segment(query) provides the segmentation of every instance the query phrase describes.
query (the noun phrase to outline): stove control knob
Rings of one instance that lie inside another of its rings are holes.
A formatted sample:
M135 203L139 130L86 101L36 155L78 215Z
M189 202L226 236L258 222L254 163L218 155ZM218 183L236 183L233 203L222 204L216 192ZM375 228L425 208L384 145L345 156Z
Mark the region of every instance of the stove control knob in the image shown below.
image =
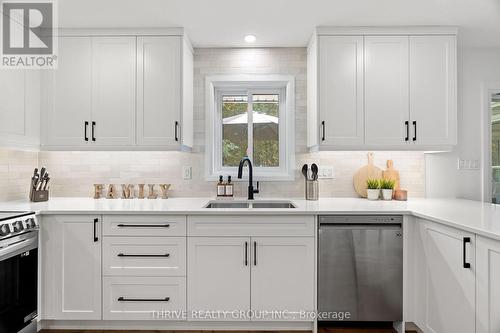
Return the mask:
M24 229L24 225L23 225L22 221L18 220L20 221L15 221L13 224L14 233L15 232L19 232L23 230Z
M4 225L0 225L0 236L5 236L9 234L10 232L10 228L8 224L2 224Z
M37 228L36 227L36 223L34 218L28 218L28 220L27 218L25 222L26 228L27 229Z

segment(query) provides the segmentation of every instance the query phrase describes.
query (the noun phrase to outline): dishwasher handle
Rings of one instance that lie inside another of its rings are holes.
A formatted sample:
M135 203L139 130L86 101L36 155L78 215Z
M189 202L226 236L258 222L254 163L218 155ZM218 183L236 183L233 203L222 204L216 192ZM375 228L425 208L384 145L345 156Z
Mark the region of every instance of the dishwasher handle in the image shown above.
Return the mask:
M397 223L374 224L370 223L362 224L346 224L324 223L320 223L319 229L326 229L349 230L401 230L402 228L401 224Z

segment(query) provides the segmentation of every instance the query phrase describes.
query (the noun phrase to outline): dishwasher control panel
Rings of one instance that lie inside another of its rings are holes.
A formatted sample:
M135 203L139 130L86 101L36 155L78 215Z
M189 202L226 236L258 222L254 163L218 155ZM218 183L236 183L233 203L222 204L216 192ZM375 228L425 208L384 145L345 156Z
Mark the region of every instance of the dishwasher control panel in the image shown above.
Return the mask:
M403 220L403 215L326 215L319 217L319 223L322 224L402 224Z

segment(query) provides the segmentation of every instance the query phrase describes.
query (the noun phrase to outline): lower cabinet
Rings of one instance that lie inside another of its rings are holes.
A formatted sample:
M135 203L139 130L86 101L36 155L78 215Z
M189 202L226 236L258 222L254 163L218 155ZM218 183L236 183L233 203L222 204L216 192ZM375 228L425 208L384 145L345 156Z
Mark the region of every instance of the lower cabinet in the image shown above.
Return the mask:
M442 333L475 332L475 286L476 272L475 235L470 233L424 220L419 220L417 243L415 250L416 258L415 294L416 300L417 323L424 332Z
M106 320L181 320L186 307L185 301L186 290L185 277L103 277L103 319Z
M52 215L50 216L43 216L41 226L41 236L42 270L41 319L78 320L101 320L101 240L100 236L101 220L99 216L87 215Z
M493 333L500 332L500 245L500 241L477 236L476 241L476 308L477 317L476 324L476 333Z
M188 242L188 309L190 313L217 311L216 318L198 318L204 320L300 320L299 311L312 311L314 307L314 238L310 237L189 237ZM279 315L268 313L272 311L279 312Z

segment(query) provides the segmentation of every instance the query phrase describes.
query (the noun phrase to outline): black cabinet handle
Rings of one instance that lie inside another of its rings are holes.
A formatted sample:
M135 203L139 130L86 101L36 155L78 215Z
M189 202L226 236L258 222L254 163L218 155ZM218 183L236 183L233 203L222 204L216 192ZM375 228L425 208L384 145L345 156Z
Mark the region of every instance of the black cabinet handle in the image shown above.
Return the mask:
M117 300L121 302L168 302L170 299L170 297L160 298L129 298L119 297Z
M92 121L92 131L91 135L92 137L92 141L94 142L96 141L95 134L95 130L96 122L94 121Z
M169 228L170 226L170 224L118 224L117 227L122 228L126 227L137 228Z
M470 268L471 266L471 264L466 261L466 245L467 243L471 243L471 238L469 237L464 237L463 240L463 267L466 268Z
M86 121L84 123L84 140L87 141L88 141L87 130L89 123L90 122Z
M98 218L95 218L93 222L93 230L94 238L94 242L97 242L98 240L97 232L97 228Z
M405 141L409 141L409 121L405 121L406 130L406 134Z
M245 259L245 266L248 266L248 243L246 240L245 245L244 255Z
M417 139L417 122L415 121L413 121L414 133L413 141L416 141Z
M258 265L257 264L257 244L255 240L254 242L254 266Z
M323 121L321 122L322 130L322 141L325 141L326 130L325 125L325 121Z
M175 121L175 141L179 141L178 135L178 131L179 123L178 121Z
M171 255L167 253L165 254L128 254L120 253L116 256L121 257L168 257Z

